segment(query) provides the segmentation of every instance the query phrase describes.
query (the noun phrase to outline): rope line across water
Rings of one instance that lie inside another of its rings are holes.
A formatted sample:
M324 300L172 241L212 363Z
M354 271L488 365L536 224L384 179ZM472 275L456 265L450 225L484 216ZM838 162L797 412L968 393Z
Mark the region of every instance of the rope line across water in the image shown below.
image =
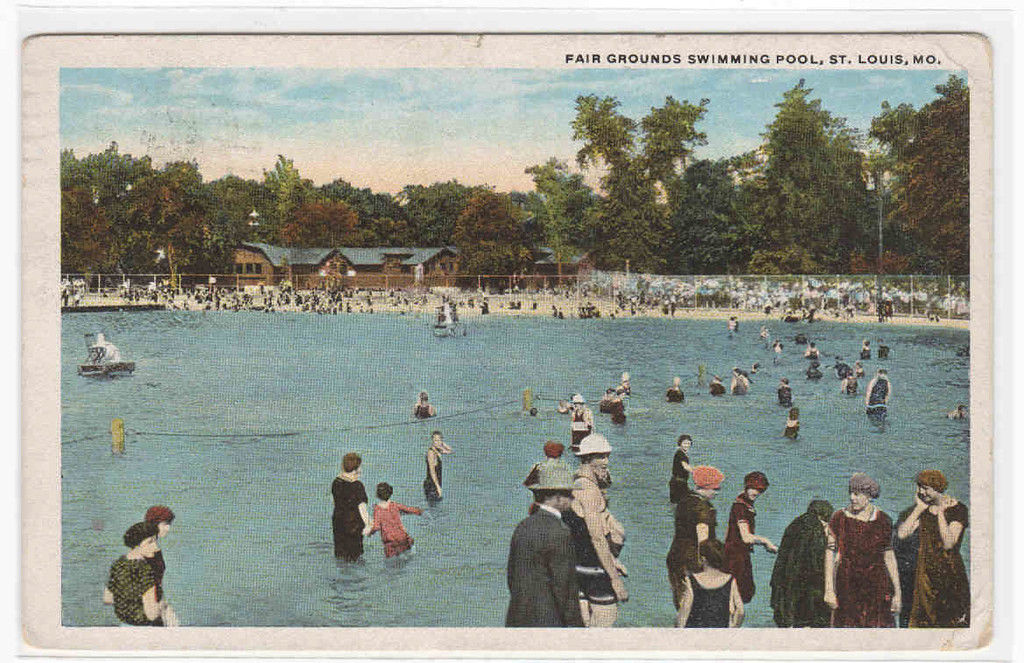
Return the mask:
M263 437L267 438L282 437L289 437L318 432L331 431L337 433L349 432L359 430L368 430L421 424L431 421L449 419L494 409L516 403L518 399L495 403L482 407L434 417L427 419L418 419L380 424L361 425L344 428L325 427L293 431L271 432L231 433L209 433L187 432L157 431L146 431L126 428L126 432L136 435L163 437L231 438L246 438Z

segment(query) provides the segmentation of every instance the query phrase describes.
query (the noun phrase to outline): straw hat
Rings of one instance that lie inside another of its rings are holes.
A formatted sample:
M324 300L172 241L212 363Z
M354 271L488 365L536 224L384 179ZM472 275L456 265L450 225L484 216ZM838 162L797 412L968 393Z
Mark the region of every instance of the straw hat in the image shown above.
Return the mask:
M583 456L591 454L611 453L612 448L606 438L599 433L592 433L580 440L579 449L574 453L578 456Z
M569 467L561 463L553 463L550 465L539 467L538 474L538 482L530 486L530 490L550 490L571 491L573 488L573 474Z

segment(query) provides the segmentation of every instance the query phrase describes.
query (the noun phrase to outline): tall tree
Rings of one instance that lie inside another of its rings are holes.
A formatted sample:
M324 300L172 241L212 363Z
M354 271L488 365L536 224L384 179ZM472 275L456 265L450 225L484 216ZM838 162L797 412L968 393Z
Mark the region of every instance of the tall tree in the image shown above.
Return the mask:
M582 174L569 172L568 165L552 156L547 162L529 167L524 172L532 176L536 191L534 197L528 196L524 206L531 215L543 240L553 251L554 257L560 266L569 260L583 247L589 247L592 243L590 217L597 199L591 189L584 182Z
M264 222L268 226L264 231L272 241L281 227L292 219L292 214L298 207L312 198L313 190L313 184L311 180L302 178L293 161L279 154L273 170L264 170L264 185L267 189L273 201L272 213Z
M917 257L917 266L925 271L935 270L947 273L968 273L970 268L969 161L969 90L963 78L951 75L945 84L938 85L935 89L939 97L916 111L905 103L892 108L887 102L882 104L882 114L872 120L871 135L885 146L893 164L895 205L890 215L904 226L923 250Z
M225 256L217 254L216 249L225 250L229 247L216 247L211 244L210 220L213 202L203 184L196 162L173 162L139 181L131 191L128 203L127 223L129 230L130 240L126 257L136 272L150 272L164 264L172 276L185 270L208 272L212 267L225 261ZM164 257L159 261L155 257L158 252Z
M454 180L446 182L432 184L428 186L416 185L408 185L399 194L412 234L422 246L445 246L453 243L453 234L456 220L462 212L473 195L490 190L484 187L468 187Z
M705 115L709 101L703 98L699 104L679 102L669 95L661 108L653 108L639 123L619 112L620 103L614 98L589 95L576 98L576 115L572 123L573 139L583 143L577 154L577 162L582 167L599 167L605 169L601 181L605 197L597 206L595 215L597 227L595 257L599 266L622 269L627 262L639 271L662 272L667 266L667 247L670 234L667 208L663 201L666 190L676 181L695 147L706 143L706 135L696 130L695 125Z
M744 199L750 207L743 211L746 218L756 220L758 233L762 239L750 262L751 271L780 273L798 266L804 272L836 271L847 268L852 254L860 245L868 219L860 137L845 121L822 108L820 100L810 98L811 91L802 80L784 94L772 123L767 126L761 151L765 164L745 185L748 189Z
M499 275L519 273L531 263L531 253L524 244L516 208L506 195L486 191L478 193L471 198L457 219L453 233L453 238L459 253L461 271L470 274L494 274Z
M682 176L669 190L673 244L668 269L677 274L715 274L744 270L750 257L741 240L741 224L737 216L737 193L730 160L700 160L690 163Z

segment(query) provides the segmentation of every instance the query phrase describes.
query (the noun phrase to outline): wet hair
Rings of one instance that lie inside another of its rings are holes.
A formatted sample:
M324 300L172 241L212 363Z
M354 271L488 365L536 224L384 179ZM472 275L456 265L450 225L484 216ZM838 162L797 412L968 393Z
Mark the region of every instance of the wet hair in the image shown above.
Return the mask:
M687 440L691 442L691 446L693 442L691 435L687 434L684 433L679 436L677 440L677 445L681 445L683 441Z
M435 436L435 435L444 437L443 436L442 432L439 430L433 430L431 433L431 437Z
M419 394L419 399L422 400L427 400L429 399L428 394L426 391L421 391Z
M148 538L157 536L158 532L157 524L153 522L143 521L132 525L125 533L123 537L124 544L129 548L135 548Z
M789 409L788 416L791 419L797 419L799 416L799 409L795 407Z
M353 472L361 466L362 460L359 454L353 452L349 452L343 458L342 467L345 472Z
M789 383L789 379L785 377L783 377L782 379L781 377L781 382L786 385L790 384Z
M699 544L699 552L704 562L705 567L709 567L720 570L724 564L724 546L720 540L713 538L709 538Z
M376 495L378 499L383 500L388 500L392 496L394 491L391 485L385 482L377 483L376 490Z
M538 412L537 408L535 407L531 407L529 411L530 416L537 416Z
M877 374L880 376L886 376L887 378L887 370L883 368L884 369L878 369Z
M144 519L149 522L156 523L165 522L169 524L174 521L175 515L169 507L161 505L157 505L149 508L146 513Z

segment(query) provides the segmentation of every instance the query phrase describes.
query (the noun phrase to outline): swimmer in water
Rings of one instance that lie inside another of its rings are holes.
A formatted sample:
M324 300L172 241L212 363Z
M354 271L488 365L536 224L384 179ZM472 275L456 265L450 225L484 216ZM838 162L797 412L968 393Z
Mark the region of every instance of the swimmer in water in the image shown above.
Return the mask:
M882 339L877 339L878 346L878 359L885 359L889 358L890 349L889 346L883 344Z
M738 331L738 321L735 316L731 316L728 321L727 326L727 330L730 336Z
M816 347L815 343L811 342L805 352L803 356L809 359L819 359L820 355L819 351Z
M967 405L963 404L959 404L956 409L947 413L947 418L953 420L965 420L969 418L968 409Z
M773 362L775 365L780 364L783 347L782 343L776 339L773 345L773 349L774 355Z
M856 361L854 365L854 373L855 377L859 378L863 378L865 376L865 372L861 361Z
M610 413L611 411L613 401L616 399L616 390L610 387L599 402L599 413Z
M427 419L436 416L436 409L428 402L428 393L422 390L419 394L418 400L413 409L413 416L418 419Z
M792 390L789 384L788 378L781 378L777 393L778 404L785 407L792 407Z
M835 363L833 366L835 373L837 379L843 380L849 375L853 374L853 370L849 365L842 361L841 357L837 356L835 358Z
M720 376L714 375L709 385L709 392L711 396L721 396L725 394L725 388L721 381Z
M759 362L754 362L751 367L750 372L752 374L757 374L760 368L760 366Z
M623 372L621 378L621 383L615 390L616 393L621 396L631 396L630 376L628 372Z
M800 426L799 417L799 409L794 407L789 410L786 425L784 431L784 437L791 439L797 439Z
M582 395L577 393L572 397L571 414L571 443L570 447L574 453L579 450L579 445L581 440L592 433L594 429L593 416L591 410L586 407L586 402Z
M760 339L766 342L766 345L769 338L769 332L767 326L762 326L760 330L759 335Z
M853 373L849 373L840 383L840 394L855 395L858 389L858 382L856 377Z
M893 391L885 369L878 369L876 375L867 386L865 402L866 412L869 418L873 421L880 424L884 423L887 413L887 405Z
M666 398L667 402L677 403L684 402L685 396L681 388L681 381L680 377L674 377L672 387L669 388L666 393Z
M812 360L809 366L806 371L806 376L808 380L817 380L821 379L823 375L819 368L820 364L817 360Z
M871 359L871 355L870 342L868 339L864 339L862 343L862 347L860 351L860 360L867 360Z
M743 395L747 394L749 388L750 382L746 375L736 366L732 371L731 390L732 395Z

